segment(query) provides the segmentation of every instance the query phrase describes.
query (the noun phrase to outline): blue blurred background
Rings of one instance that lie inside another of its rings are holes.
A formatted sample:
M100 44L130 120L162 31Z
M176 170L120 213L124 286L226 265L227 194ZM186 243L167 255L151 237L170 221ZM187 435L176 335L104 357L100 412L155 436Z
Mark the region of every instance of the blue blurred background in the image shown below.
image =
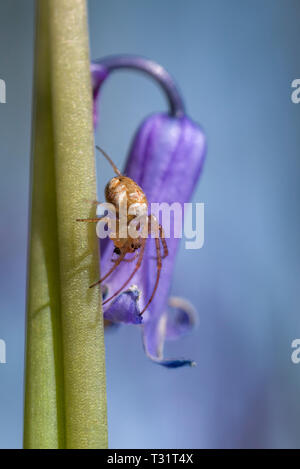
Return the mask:
M205 245L200 251L186 251L183 244L178 256L172 291L191 300L199 312L199 326L195 334L167 346L166 355L192 357L199 363L196 368L168 370L152 364L144 355L139 330L134 327L125 327L106 337L109 438L111 448L181 448L300 447L300 367L291 362L291 341L300 337L300 265L299 182L300 106L291 102L291 81L300 77L299 47L300 37L300 3L296 0L227 0L219 0L89 0L89 15L92 58L118 53L142 54L160 62L174 76L182 91L190 116L204 126L208 141L208 155L203 175L193 200L205 203ZM0 337L7 343L7 364L0 364L0 448L22 447L22 431L25 300L33 50L33 0L0 0L0 76L7 84L7 104L0 104L0 136L1 152L0 197L1 222L0 235ZM101 123L95 137L122 168L133 133L142 119L149 113L166 109L166 103L159 89L148 79L136 73L120 72L111 77L103 89L101 101ZM100 198L105 184L112 174L110 167L99 158L97 162Z

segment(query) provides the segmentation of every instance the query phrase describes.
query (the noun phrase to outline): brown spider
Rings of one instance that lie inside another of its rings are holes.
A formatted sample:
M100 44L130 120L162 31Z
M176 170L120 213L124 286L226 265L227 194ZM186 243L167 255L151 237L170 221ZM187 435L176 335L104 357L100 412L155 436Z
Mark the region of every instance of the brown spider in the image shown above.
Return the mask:
M119 256L114 262L113 266L102 278L90 286L91 288L101 283L108 278L121 262L131 262L138 258L137 262L133 271L125 283L110 297L102 303L105 304L117 296L127 285L141 266L145 249L148 233L151 232L151 228L155 227L155 242L156 248L157 270L156 281L150 298L140 314L141 315L146 311L153 299L159 283L162 261L168 254L168 249L162 226L158 222L154 215L146 216L147 221L146 225L147 229L147 234L142 237L143 233L137 237L132 237L127 233L127 237L122 237L119 231L120 225L119 208L122 204L123 200L126 200L127 206L127 227L137 217L139 213L148 213L148 204L146 196L141 188L132 179L121 174L119 170L108 155L99 146L95 146L105 157L114 169L116 176L111 179L106 186L105 191L105 197L106 201L114 206L116 211L116 233L108 235L115 245L114 253ZM80 219L76 221L87 222L96 222L110 223L107 217L98 218ZM139 250L134 256L128 259L125 258L127 253L132 253ZM129 211L134 214L128 214L129 208L133 206L134 210ZM161 254L160 245L160 240L163 248L163 255ZM95 204L102 204L96 201ZM141 225L138 222L137 226Z

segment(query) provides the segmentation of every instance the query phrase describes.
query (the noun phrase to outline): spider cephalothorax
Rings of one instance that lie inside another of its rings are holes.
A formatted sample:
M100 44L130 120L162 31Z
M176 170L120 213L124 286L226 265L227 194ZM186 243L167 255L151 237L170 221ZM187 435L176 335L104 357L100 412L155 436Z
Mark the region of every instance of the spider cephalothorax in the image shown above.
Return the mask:
M148 204L146 196L141 187L130 178L122 175L108 155L99 147L96 147L110 163L117 175L109 181L105 189L105 194L106 202L113 205L115 209L116 219L116 230L111 232L109 236L115 245L114 252L118 257L113 260L114 265L102 278L89 287L93 287L104 281L117 267L122 262L132 262L137 259L134 269L125 283L111 296L102 303L105 304L117 296L127 285L140 267L142 262L148 235L150 233L154 234L156 250L157 268L157 272L156 281L150 298L140 314L142 315L152 301L159 283L160 274L162 266L162 259L168 255L168 250L162 226L157 221L153 215L148 215ZM104 224L111 223L109 217L105 216L101 218L79 219L76 221L95 222L99 222ZM122 224L121 211L125 209L126 215L125 225L126 237L122 232ZM134 237L127 228L129 228L131 223L136 221L136 230ZM127 253L135 253L133 257L126 258ZM161 254L160 242L162 244L163 250L163 254Z

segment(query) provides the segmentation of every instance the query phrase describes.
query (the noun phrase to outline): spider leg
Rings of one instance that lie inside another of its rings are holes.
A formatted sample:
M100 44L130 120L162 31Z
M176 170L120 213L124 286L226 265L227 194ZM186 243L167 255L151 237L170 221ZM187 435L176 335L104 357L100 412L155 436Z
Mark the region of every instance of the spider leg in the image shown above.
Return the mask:
M130 281L133 277L140 267L142 262L147 238L143 238L141 241L141 246L137 263L133 271L127 280L122 286L122 287L117 290L110 298L106 299L103 303L103 305L107 303L107 302L111 300L120 293L122 292L122 291Z
M135 255L130 258L122 260L125 262L131 263L132 262L137 258L138 258L139 254L140 253L135 253Z
M105 217L106 218L108 222L109 218L105 216L101 216L99 217L92 218L80 219L76 219L76 221L81 222L97 223L97 222L101 220L101 221L105 221Z
M91 223L95 222L95 223L101 219L102 218L104 218L104 214L103 216L96 218L97 217L93 218L81 219L76 219L76 221L85 222L91 222ZM84 201L89 203L93 205L102 205L102 202L95 200L84 199Z
M76 221L80 222L84 222L95 223L99 221L101 219L97 217L94 218L80 219L76 219Z
M168 256L168 248L164 233L164 231L162 225L159 225L159 231L160 239L162 244L163 250L163 254L162 259L163 259Z
M124 258L126 254L126 252L123 252L115 262L112 268L108 271L106 275L101 278L96 282L89 286L91 287L88 288L91 288L103 282L116 268L122 261Z
M134 253L136 254L132 257L128 259L124 258L123 261L123 262L127 262L128 263L132 262L138 257L139 253ZM118 260L116 259L111 259L112 262L116 262Z
M151 215L152 220L154 221L155 227L157 231L157 235L155 238L159 236L163 249L163 254L161 257L161 259L163 259L168 256L168 250L167 243L165 237L163 228L161 224L158 224L158 222L155 216L153 215ZM155 257L152 257L150 258L155 259Z
M105 158L106 158L113 168L115 172L118 176L122 177L122 175L121 173L117 167L114 163L109 156L100 146L96 145L96 149L102 153Z
M156 247L157 263L157 274L155 284L150 298L140 314L140 317L144 313L151 303L153 299L157 289L159 282L162 265L162 259L160 249L160 243L159 238L156 237L155 240Z

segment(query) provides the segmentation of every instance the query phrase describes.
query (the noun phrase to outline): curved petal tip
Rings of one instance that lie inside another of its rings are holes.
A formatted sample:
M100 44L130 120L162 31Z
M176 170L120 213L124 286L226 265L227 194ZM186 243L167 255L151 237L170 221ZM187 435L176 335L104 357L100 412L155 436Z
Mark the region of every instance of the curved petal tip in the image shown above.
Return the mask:
M140 310L138 302L140 295L140 291L136 286L132 286L131 288L123 292L114 300L108 305L104 312L104 318L109 321L116 323L138 324L142 324L142 316L140 316Z
M164 366L168 368L177 368L185 366L189 366L193 367L196 366L196 362L191 360L183 359L169 359L163 360L155 359L155 358L148 355L149 358L154 362L160 365Z
M143 342L146 355L154 362L168 368L177 368L185 366L196 366L196 361L185 359L163 359L163 353L164 343L166 339L176 339L184 335L193 328L197 321L197 317L195 309L188 301L178 297L170 297L169 304L170 307L167 313L163 314L155 325L145 323L143 330Z
M193 330L197 326L198 322L198 317L197 312L194 307L190 302L183 298L179 297L169 297L169 306L167 314L167 318L166 333L165 338L168 340L174 340L179 338L185 335Z

